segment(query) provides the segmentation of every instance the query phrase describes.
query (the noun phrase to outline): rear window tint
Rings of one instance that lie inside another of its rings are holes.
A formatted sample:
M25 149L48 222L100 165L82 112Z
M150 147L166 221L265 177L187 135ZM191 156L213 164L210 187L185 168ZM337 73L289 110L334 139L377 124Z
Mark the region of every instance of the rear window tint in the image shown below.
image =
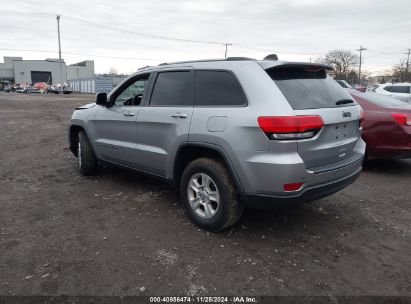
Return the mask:
M189 101L188 95L191 82L191 73L188 71L174 71L172 72L163 72L159 73L152 93L150 104L152 106L177 106L186 105Z
M242 106L246 104L246 98L240 85L234 75L226 71L196 71L195 90L195 102L196 106Z
M288 101L293 109L298 110L322 108L332 108L342 106L354 105L356 103L342 103L338 106L337 102L347 100L352 100L352 98L343 90L339 84L328 76L324 68L312 66L279 66L267 70L268 75L270 76Z

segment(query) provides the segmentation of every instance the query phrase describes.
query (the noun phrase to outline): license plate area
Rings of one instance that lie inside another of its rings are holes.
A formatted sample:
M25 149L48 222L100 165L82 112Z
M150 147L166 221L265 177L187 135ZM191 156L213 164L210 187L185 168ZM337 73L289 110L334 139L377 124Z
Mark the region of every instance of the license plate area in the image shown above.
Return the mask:
M347 123L338 123L340 124L335 124L333 128L334 128L334 133L336 141L337 140L343 140L348 138L350 134L350 129L351 126Z

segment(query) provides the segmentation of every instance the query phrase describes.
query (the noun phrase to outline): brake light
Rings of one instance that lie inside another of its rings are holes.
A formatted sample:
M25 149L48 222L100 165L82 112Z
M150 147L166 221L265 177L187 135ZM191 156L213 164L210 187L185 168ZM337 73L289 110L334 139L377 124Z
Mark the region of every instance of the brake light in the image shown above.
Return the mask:
M307 66L306 68L305 66L305 71L310 72L318 72L322 70L323 69L322 67L314 66Z
M324 125L324 122L320 116L264 116L258 117L258 123L263 132L266 134L269 139L282 140L305 139L314 137L321 129Z
M411 125L411 117L410 117L406 114L393 113L391 114L394 119L398 124L403 126L410 125Z

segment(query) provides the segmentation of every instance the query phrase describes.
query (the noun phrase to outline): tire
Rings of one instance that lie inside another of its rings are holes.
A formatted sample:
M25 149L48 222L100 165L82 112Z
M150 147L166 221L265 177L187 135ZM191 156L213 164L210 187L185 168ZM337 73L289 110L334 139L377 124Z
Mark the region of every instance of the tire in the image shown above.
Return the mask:
M98 166L96 157L90 142L85 132L81 130L78 135L78 143L77 149L78 163L79 171L82 176L96 175Z
M244 205L238 199L236 190L234 184L226 167L219 160L208 158L200 158L191 162L185 169L182 176L180 190L186 212L189 219L198 226L213 232L218 232L235 224L240 218L244 209Z

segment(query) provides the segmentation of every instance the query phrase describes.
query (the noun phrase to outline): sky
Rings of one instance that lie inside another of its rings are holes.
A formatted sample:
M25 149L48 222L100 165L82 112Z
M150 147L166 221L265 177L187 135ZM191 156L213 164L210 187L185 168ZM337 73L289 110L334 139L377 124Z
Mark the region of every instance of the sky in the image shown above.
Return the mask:
M72 0L12 1L0 0L0 63L3 56L18 56L28 59L58 58L58 48L56 14L60 14L62 56L68 65L85 60L94 60L96 73L116 72L129 74L144 66L167 62L215 58L225 58L225 43L230 43L227 56L235 57L240 56L261 59L272 53L277 53L280 59L292 61L310 61L322 56L330 50L337 49L353 50L356 54L361 45L367 49L363 54L363 69L375 75L383 74L402 59L407 59L406 51L411 47L411 12L409 0L374 1L370 0L273 0L269 1L257 0L250 1L238 0L153 0L149 1L129 0Z

